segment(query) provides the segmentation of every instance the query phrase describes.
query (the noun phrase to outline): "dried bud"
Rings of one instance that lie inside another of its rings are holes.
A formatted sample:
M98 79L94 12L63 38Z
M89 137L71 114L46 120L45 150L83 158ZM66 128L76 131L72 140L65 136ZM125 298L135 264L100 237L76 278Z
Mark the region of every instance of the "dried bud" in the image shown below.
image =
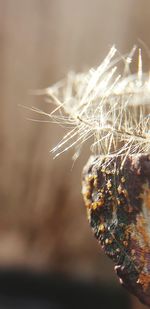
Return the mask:
M148 153L150 153L150 79L149 68L146 73L142 71L142 55L140 47L136 56L136 45L127 55L121 55L113 45L108 54L98 67L81 74L69 73L67 78L53 86L46 89L45 93L50 101L55 104L55 109L50 113L46 113L36 108L30 109L49 118L51 122L67 126L69 130L56 146L52 150L56 157L73 147L75 148L74 161L78 158L83 143L90 139L90 149L94 155L83 170L83 194L91 227L107 255L113 259L117 273L122 283L143 302L150 305L150 225L149 221L150 215L150 161ZM137 72L132 72L132 60L137 61Z

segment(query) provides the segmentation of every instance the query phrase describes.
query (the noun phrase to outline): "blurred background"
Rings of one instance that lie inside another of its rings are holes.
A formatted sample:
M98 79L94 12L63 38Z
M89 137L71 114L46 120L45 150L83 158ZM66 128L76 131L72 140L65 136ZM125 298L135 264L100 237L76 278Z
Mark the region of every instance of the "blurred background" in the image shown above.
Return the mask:
M0 300L9 294L10 302L2 308L20 308L16 305L12 306L12 285L15 292L14 284L23 282L21 278L26 278L22 287L22 291L32 282L35 287L35 300L37 290L47 289L47 294L42 298L49 303L35 308L59 308L55 305L51 307L48 298L50 288L55 281L56 291L58 287L58 280L60 291L64 286L64 280L68 280L66 286L72 282L72 291L85 289L85 295L89 291L86 284L90 284L90 290L97 291L97 295L106 295L103 300L104 304L102 307L98 298L100 308L108 308L106 299L109 294L115 307L120 306L120 296L124 301L124 308L145 308L138 301L123 290L114 274L112 262L103 253L93 236L86 219L86 215L81 194L81 175L82 169L89 156L88 148L84 150L72 170L72 160L73 150L54 160L49 151L63 136L63 128L47 123L30 122L27 118L31 117L36 119L36 116L18 105L33 106L49 111L53 108L45 102L43 97L29 95L31 89L40 89L45 88L63 78L69 70L81 71L92 66L98 65L103 59L114 42L121 53L125 53L136 43L139 37L150 47L149 29L150 25L150 2L146 0L75 0L0 0L0 145L0 168L1 174L0 186ZM28 297L29 290L22 298ZM55 300L60 298L59 292ZM40 287L41 281L45 283ZM69 308L74 308L72 303ZM11 277L16 279L11 281Z

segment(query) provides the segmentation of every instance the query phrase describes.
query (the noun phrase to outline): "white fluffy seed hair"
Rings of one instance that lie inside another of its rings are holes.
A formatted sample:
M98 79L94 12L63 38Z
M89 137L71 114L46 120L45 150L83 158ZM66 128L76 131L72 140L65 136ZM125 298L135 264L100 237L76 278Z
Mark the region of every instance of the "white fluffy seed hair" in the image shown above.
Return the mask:
M142 59L141 50L134 46L130 52L124 56L120 55L114 45L104 60L96 69L91 68L88 72L81 74L77 74L71 71L65 79L46 89L45 92L51 102L55 104L55 109L49 114L45 113L39 109L33 108L33 110L49 117L51 122L67 126L68 132L52 151L56 157L72 147L75 147L75 154L74 158L78 157L82 144L91 139L91 151L96 155L102 155L109 156L113 154L117 155L149 152L150 148L150 74L142 72ZM133 74L131 71L131 63L136 60L138 64L137 73Z

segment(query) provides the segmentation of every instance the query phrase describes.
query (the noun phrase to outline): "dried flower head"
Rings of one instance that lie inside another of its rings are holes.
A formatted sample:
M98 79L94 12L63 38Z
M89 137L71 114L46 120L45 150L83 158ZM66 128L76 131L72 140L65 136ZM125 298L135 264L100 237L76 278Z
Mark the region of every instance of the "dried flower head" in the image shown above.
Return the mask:
M150 107L149 103L150 97L150 77L149 73L143 73L142 68L142 60L141 49L137 49L135 45L127 55L121 56L114 46L113 46L104 60L96 69L90 69L87 73L77 74L70 72L66 78L55 85L46 89L45 91L51 102L55 104L56 108L49 114L35 108L34 111L44 114L49 117L52 122L67 126L69 131L52 151L57 156L74 146L76 150L76 157L79 152L83 143L91 138L91 151L96 155L102 154L106 156L117 154L117 155L149 152L150 146ZM132 74L132 62L137 60L138 64L137 73Z
M88 219L94 233L106 254L114 261L116 271L123 285L138 297L141 301L150 306L150 265L149 261L150 253L150 225L149 221L150 215L150 134L150 78L149 73L143 73L141 49L138 49L137 57L135 45L128 55L121 56L114 46L113 46L104 60L97 68L82 74L69 73L66 79L45 90L49 100L57 106L50 114L45 113L38 109L32 110L49 117L51 122L69 126L69 131L52 151L57 156L74 146L76 147L75 158L79 155L82 144L91 138L91 150L93 154L83 170L82 191L87 211ZM132 61L138 59L138 68L136 73L132 74Z

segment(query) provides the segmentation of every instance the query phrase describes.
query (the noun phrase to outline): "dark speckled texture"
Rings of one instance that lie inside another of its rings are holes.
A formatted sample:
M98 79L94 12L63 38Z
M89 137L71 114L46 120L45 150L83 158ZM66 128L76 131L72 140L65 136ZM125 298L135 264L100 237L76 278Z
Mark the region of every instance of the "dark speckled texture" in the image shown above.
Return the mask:
M116 271L121 283L131 292L137 296L143 303L150 305L150 217L150 156L147 154L130 155L125 158L113 156L108 159L101 157L91 157L83 171L83 195L85 203L87 209L88 219L96 237L107 255L114 261Z

